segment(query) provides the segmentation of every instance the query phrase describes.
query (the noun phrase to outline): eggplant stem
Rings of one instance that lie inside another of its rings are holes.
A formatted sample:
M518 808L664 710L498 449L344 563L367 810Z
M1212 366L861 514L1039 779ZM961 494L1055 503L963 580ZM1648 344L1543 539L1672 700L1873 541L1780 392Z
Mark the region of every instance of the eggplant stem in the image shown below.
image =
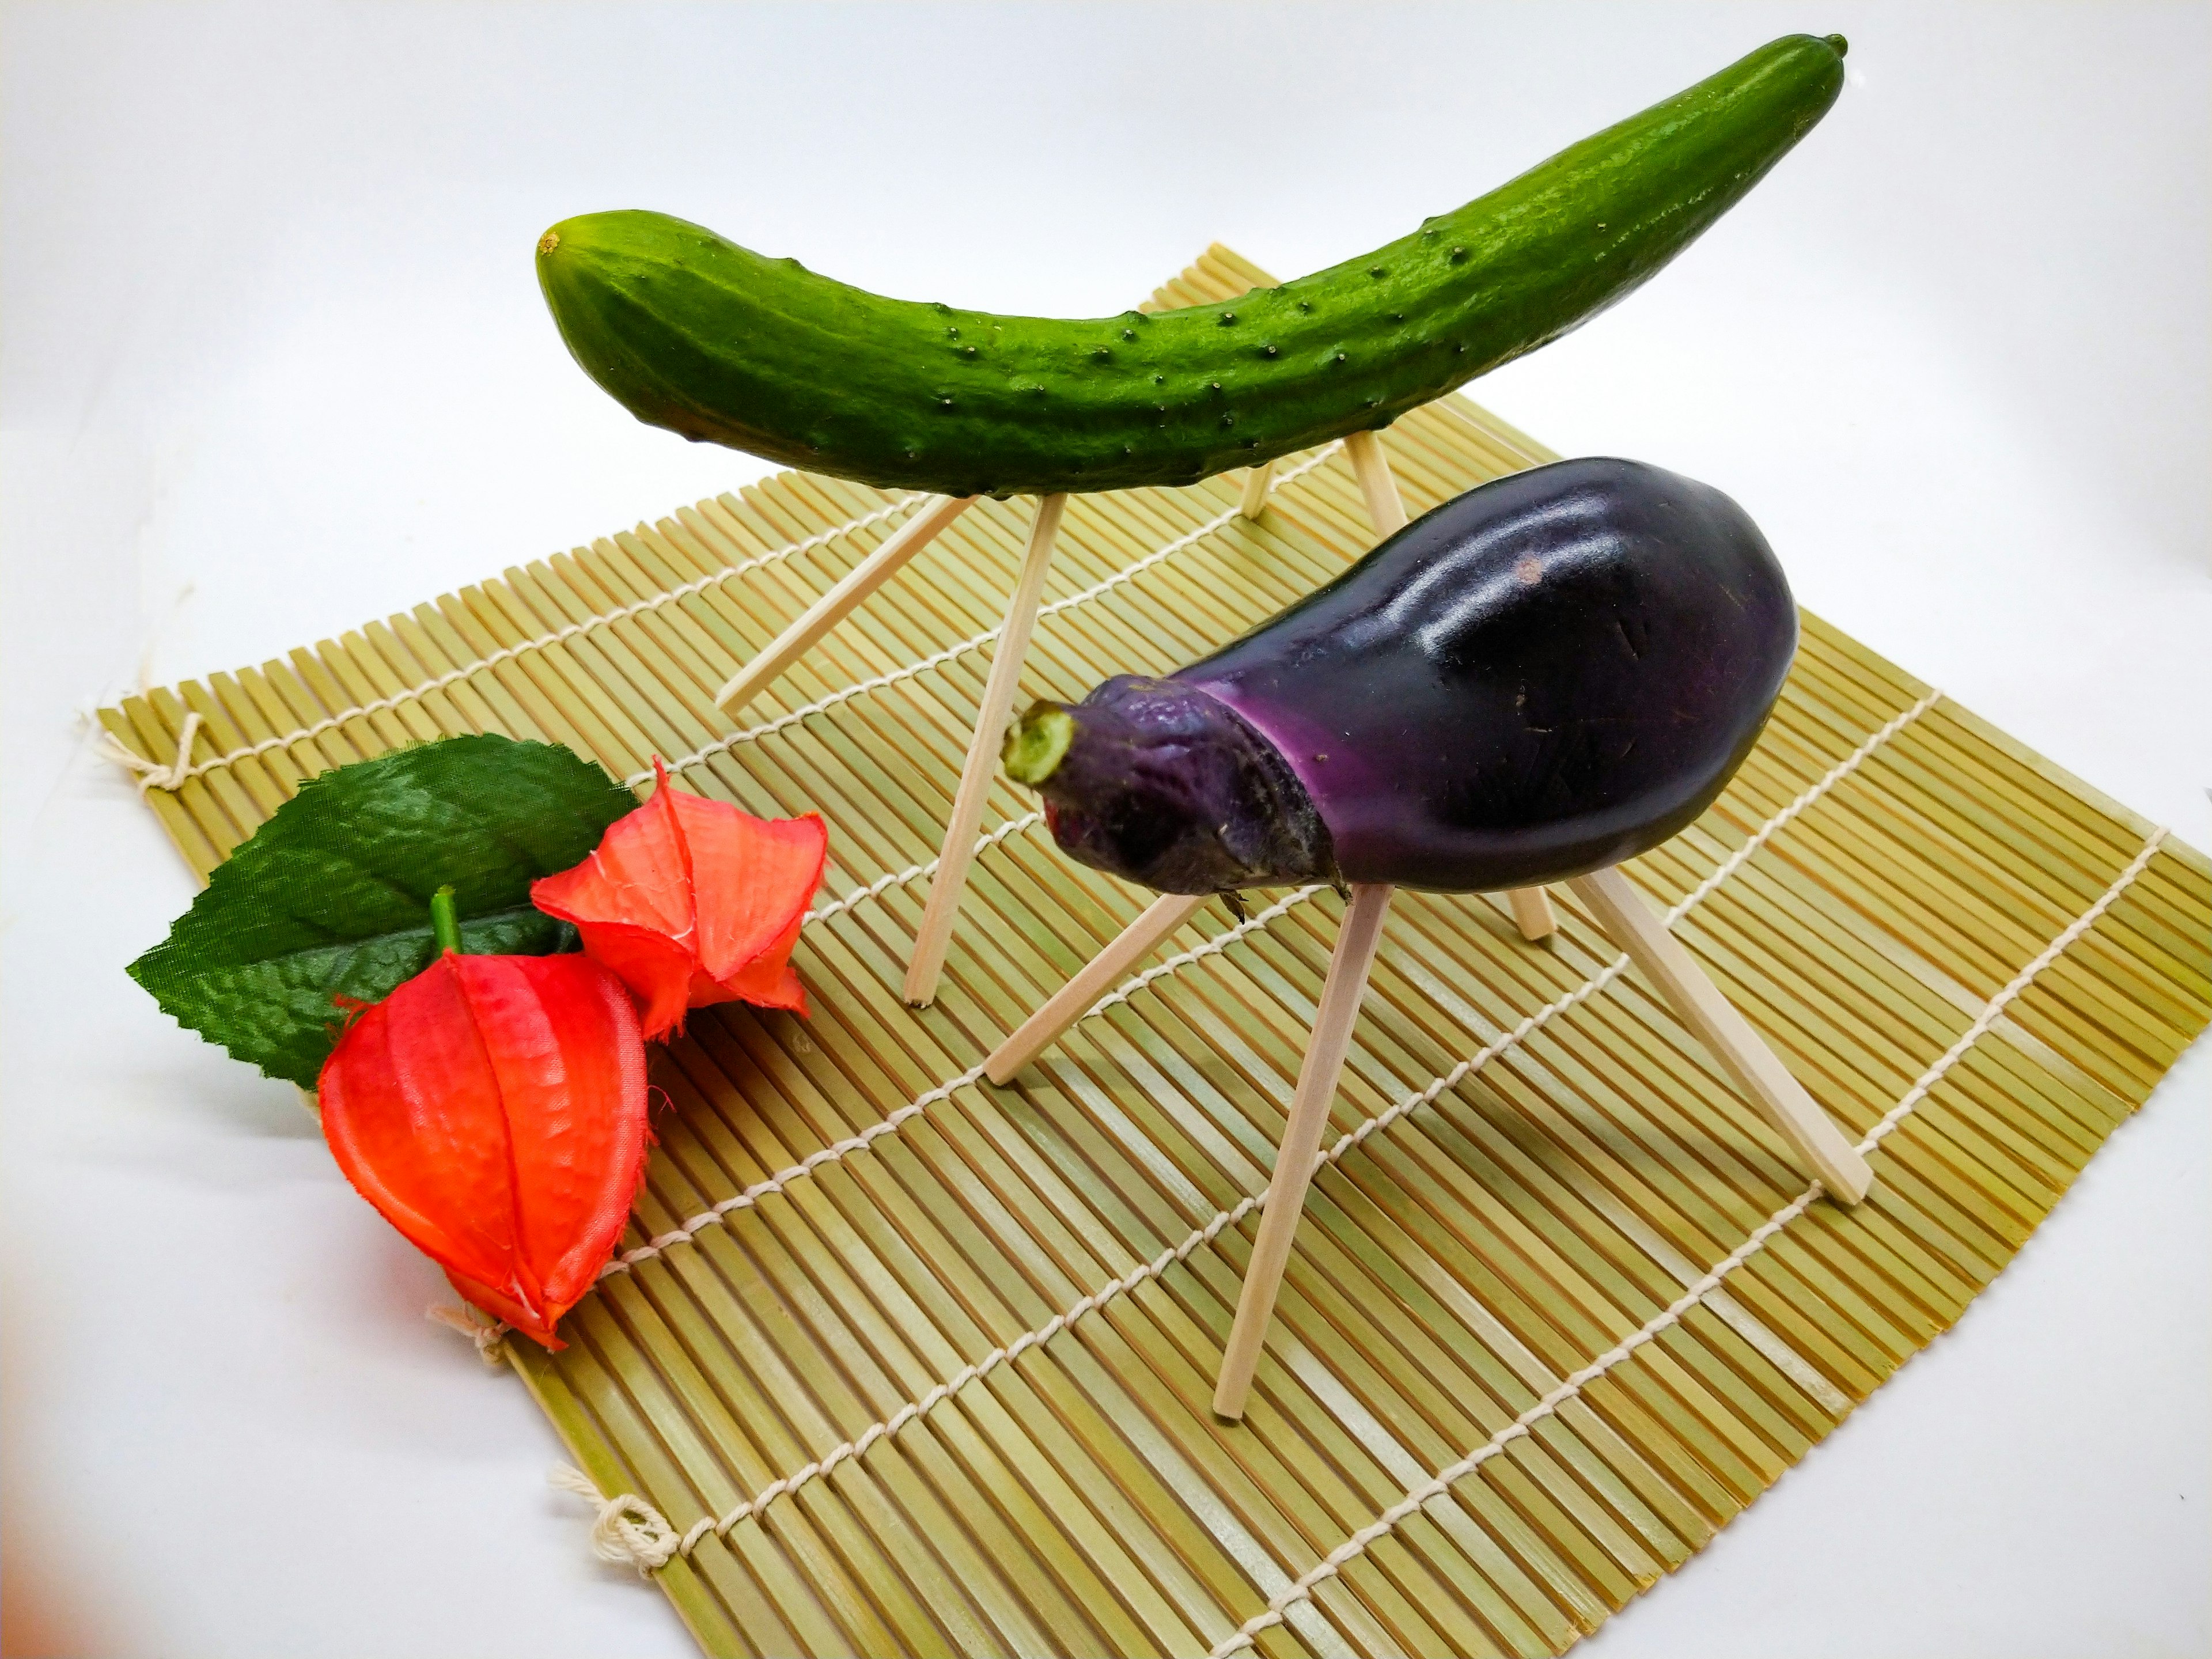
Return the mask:
M1075 732L1075 723L1066 709L1055 704L1041 703L1033 705L1008 735L1001 753L1003 768L1009 780L1032 788L1039 787L1049 778L1070 749Z

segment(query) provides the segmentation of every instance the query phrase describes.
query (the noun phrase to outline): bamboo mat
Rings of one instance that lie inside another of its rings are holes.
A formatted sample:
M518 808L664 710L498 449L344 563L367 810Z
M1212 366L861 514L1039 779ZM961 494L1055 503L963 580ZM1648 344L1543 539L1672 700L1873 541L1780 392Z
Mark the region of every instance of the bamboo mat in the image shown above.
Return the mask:
M794 472L267 663L129 701L102 719L134 752L166 767L192 712L191 777L146 799L204 875L310 774L404 744L477 730L562 741L623 777L683 757L682 784L766 815L820 809L832 826L829 884L797 953L813 1018L707 1010L654 1069L670 1098L620 1267L565 1322L560 1355L516 1344L515 1368L603 1494L637 1494L685 1545L654 1577L710 1654L1555 1654L1686 1559L1966 1307L2208 1019L2208 863L1815 618L1759 748L1713 810L1630 871L1708 969L1854 1137L1875 1136L1874 1195L1850 1212L1808 1195L1769 1129L1563 892L1561 935L1525 945L1497 901L1402 893L1394 908L1245 1424L1217 1422L1209 1394L1340 908L1328 890L1285 895L1239 926L1217 907L1006 1090L978 1080L982 1054L1138 911L1146 896L1059 858L1024 794L1000 784L937 1005L913 1013L897 992L1031 504L980 506L733 726L708 701L722 679L896 527L911 500ZM1372 539L1350 465L1334 448L1283 464L1264 519L1237 516L1238 478L1072 501L1023 692L1072 698L1111 672L1162 672L1224 641L1342 568ZM1457 397L1401 419L1382 439L1413 512L1549 453ZM1217 247L1155 302L1227 297L1257 275Z

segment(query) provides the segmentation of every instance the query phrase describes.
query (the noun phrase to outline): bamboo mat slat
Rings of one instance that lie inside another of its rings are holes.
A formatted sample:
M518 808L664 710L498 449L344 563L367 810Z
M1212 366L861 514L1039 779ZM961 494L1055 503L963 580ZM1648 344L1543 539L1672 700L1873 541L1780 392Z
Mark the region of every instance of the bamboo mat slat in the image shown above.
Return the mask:
M649 1503L687 1546L654 1576L708 1654L1557 1654L1681 1563L1966 1308L2212 1015L2212 865L1816 618L1760 746L1710 812L1630 871L1704 965L1854 1138L1875 1134L1874 1194L1855 1211L1811 1201L1773 1133L1564 892L1557 939L1525 945L1498 901L1406 893L1393 911L1245 1423L1217 1422L1209 1396L1341 907L1327 890L1277 895L1241 924L1214 906L1008 1089L980 1081L981 1057L1139 910L1147 896L1059 858L1027 798L1000 783L937 1005L910 1012L897 994L1030 505L981 505L732 725L713 690L901 523L916 498L786 473L262 665L128 700L100 718L133 754L167 767L192 713L191 775L145 799L201 878L314 773L435 736L488 730L566 743L629 780L665 757L688 788L771 815L818 809L832 826L827 885L796 954L814 1017L709 1009L654 1064L668 1106L617 1269L566 1322L559 1355L515 1344L514 1367L600 1492ZM1345 568L1371 540L1352 468L1336 448L1284 461L1264 519L1237 515L1238 479L1073 501L1023 682L1025 695L1073 698L1111 672L1162 672L1225 640ZM1382 439L1413 513L1551 453L1461 397L1404 417ZM1154 307L1230 297L1266 276L1219 246L1153 296Z

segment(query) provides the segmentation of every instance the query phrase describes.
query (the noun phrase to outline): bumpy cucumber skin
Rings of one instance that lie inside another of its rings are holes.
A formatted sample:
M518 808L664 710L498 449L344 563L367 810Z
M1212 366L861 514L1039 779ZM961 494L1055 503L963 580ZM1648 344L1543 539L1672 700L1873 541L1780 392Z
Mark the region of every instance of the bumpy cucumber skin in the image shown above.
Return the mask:
M1018 318L884 298L740 247L695 224L643 210L592 214L558 223L539 242L540 284L570 351L592 378L642 421L795 466L887 488L997 496L1185 484L1389 422L1574 328L1643 283L1745 194L1826 112L1843 85L1841 37L1788 36L1685 91L1569 149L1497 190L1367 256L1225 303L1086 321Z

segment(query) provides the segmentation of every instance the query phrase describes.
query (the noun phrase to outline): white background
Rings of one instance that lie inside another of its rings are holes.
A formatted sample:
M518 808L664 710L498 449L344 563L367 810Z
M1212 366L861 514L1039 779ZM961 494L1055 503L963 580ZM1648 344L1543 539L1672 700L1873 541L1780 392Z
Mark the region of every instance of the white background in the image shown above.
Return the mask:
M9 1616L53 1620L58 1650L159 1656L680 1655L688 1641L656 1592L586 1559L581 1508L542 1485L557 1446L523 1392L421 1316L442 1287L339 1178L292 1095L172 1026L120 971L191 899L191 882L128 787L70 725L80 702L251 661L757 475L757 463L633 424L568 362L534 289L531 246L547 222L592 209L654 206L883 292L1050 315L1119 311L1217 236L1285 276L1358 253L1793 27L1849 33L1850 82L1832 116L1743 205L1648 289L1581 332L1477 386L1475 394L1560 450L1644 457L1723 486L1761 520L1808 605L2115 796L2208 847L2208 455L2212 453L2207 204L2212 11L2204 7L1800 4L1773 5L787 7L476 4L6 5L0 391L4 392L4 1288ZM1681 1573L1601 1632L1596 1655L2151 1656L2206 1651L2212 1146L2201 1048L2099 1158L2015 1266L1966 1318Z

